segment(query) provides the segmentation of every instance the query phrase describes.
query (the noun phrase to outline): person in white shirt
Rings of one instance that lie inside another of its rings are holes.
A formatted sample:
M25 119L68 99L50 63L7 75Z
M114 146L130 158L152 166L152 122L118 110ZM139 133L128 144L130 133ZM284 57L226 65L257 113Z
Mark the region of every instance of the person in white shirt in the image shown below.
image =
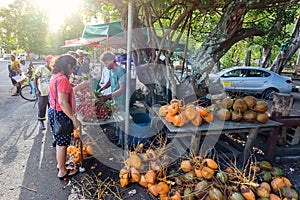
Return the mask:
M106 85L109 80L110 72L109 68L108 70L107 67L104 67L102 68L101 79L99 83L100 87L101 88ZM112 93L111 91L111 87L109 87L103 90L102 91L104 95L108 95Z
M49 104L48 98L49 96L49 87L50 79L52 75L52 68L50 65L51 60L52 62L53 57L52 55L48 55L45 59L46 63L46 65L39 66L35 72L34 81L34 82L36 93L38 97L38 121L40 122L39 129L42 130L46 130L44 122L46 119L45 114L46 116L46 111Z

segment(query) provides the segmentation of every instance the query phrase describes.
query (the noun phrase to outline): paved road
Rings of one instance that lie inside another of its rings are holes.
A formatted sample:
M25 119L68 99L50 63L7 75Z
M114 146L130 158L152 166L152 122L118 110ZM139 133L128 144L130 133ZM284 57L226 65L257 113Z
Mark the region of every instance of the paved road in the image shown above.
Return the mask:
M37 108L33 108L34 103L25 101L20 96L12 97L10 93L11 83L8 77L7 62L0 61L0 119L0 168L0 200L28 200L32 199L37 200L44 200L48 199L55 200L63 200L68 198L69 190L63 189L64 183L57 178L57 173L55 157L55 149L51 147L52 137L48 131L39 132L38 125L36 118L37 114ZM25 189L22 186L34 189L38 192L35 192Z
M294 115L300 116L300 82L299 80L294 80L293 83L293 85L297 87L299 90L298 92L292 92L292 94L294 97L294 104L291 114Z

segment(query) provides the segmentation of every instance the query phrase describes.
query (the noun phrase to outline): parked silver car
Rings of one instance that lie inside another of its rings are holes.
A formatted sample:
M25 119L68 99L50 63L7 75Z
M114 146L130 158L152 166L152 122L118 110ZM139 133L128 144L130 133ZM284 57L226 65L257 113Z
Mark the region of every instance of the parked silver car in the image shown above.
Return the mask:
M235 67L221 71L218 74L220 77L221 82L226 92L234 92L254 94L259 94L264 99L272 99L274 92L287 93L291 93L292 89L292 79L289 77L282 76L269 70L263 68L255 67L250 67L246 66L244 67Z

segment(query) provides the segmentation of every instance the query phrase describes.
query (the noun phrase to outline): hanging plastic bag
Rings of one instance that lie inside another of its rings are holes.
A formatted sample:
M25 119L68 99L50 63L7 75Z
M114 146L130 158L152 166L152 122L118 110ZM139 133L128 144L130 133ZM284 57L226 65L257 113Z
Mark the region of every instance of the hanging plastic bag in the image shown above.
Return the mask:
M17 83L22 82L26 79L26 76L23 74L19 75L12 76L12 77Z

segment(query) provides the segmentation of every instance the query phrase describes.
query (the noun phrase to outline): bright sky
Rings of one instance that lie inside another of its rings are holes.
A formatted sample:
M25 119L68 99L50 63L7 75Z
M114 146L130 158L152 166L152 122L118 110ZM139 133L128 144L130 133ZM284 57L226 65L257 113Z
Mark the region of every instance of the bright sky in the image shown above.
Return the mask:
M42 9L47 13L50 19L50 30L55 31L57 30L57 27L63 23L66 16L67 16L74 11L80 9L82 5L83 0L31 0L33 1Z
M6 7L8 5L13 3L15 1L13 0L0 0L0 7Z
M33 2L40 8L45 11L48 15L50 19L50 23L49 25L51 30L53 31L57 30L57 27L63 23L66 16L69 15L72 11L80 9L82 5L83 1L84 0L30 0ZM14 0L0 0L0 7L4 7L14 2Z

